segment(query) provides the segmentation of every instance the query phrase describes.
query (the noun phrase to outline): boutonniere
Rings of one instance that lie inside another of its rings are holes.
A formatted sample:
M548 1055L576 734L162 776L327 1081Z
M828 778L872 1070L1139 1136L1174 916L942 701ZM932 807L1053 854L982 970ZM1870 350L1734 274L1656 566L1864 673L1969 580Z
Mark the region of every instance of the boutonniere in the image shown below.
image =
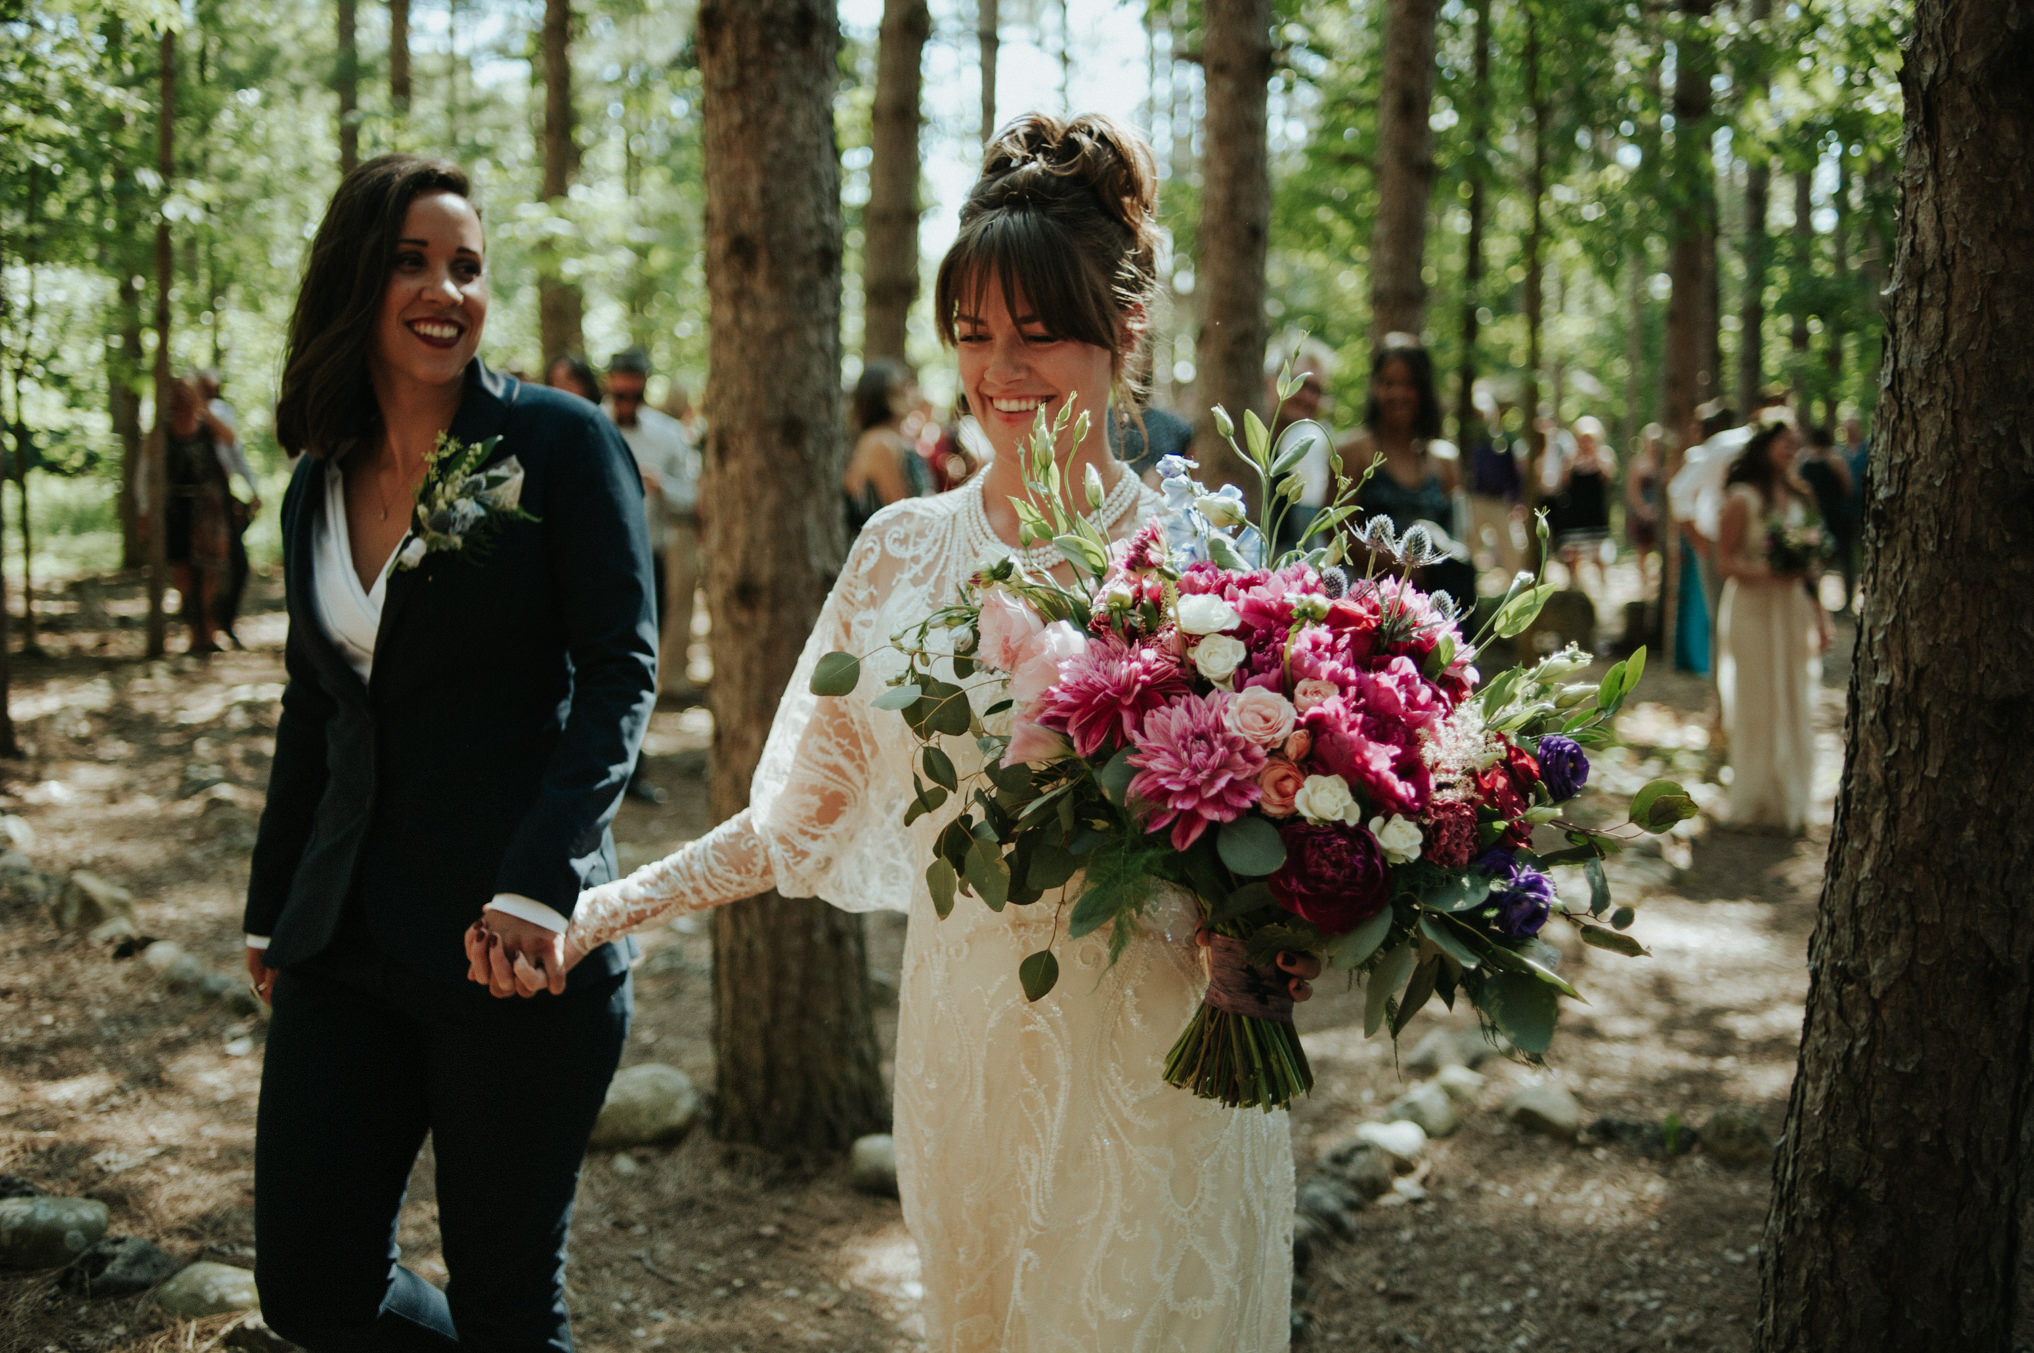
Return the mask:
M495 528L505 521L538 519L518 507L525 473L516 456L484 469L480 469L500 440L498 435L470 445L441 432L430 456L418 493L410 538L397 559L398 570L417 568L431 552L460 551L478 563Z

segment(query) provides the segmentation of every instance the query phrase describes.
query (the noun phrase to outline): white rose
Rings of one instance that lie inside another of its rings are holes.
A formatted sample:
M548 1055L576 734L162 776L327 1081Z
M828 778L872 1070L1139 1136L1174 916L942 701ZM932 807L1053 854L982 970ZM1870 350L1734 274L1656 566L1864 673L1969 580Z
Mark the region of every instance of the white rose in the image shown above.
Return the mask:
M1294 800L1295 810L1309 821L1319 825L1334 823L1353 825L1361 821L1360 813L1346 780L1338 775L1308 776Z
M415 568L424 561L427 551L427 546L421 538L412 538L402 551L398 559L398 567L405 569Z
M1191 655L1193 663L1202 676L1218 684L1227 684L1248 652L1246 646L1238 639L1223 634L1213 634L1202 639L1193 649Z
M1412 863L1419 858L1423 842L1422 834L1416 823L1400 815L1394 814L1388 820L1382 817L1373 817L1367 825L1369 830L1377 840L1388 863L1396 865Z
M1211 635L1231 628L1241 623L1241 615L1221 597L1205 594L1180 595L1176 611L1178 627L1185 633L1196 635Z

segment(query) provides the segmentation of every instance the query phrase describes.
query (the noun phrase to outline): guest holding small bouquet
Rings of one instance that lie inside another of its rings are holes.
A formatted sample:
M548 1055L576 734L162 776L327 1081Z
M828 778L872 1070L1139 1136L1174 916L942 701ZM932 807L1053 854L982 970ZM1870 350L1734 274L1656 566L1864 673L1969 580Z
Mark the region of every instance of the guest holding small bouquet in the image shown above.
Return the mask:
M563 1294L563 1247L579 1162L622 1046L631 1007L626 953L600 945L566 977L561 940L581 889L616 876L610 826L655 699L656 633L641 486L621 437L592 403L494 373L476 357L488 310L485 240L463 171L439 161L394 154L364 163L342 180L315 238L290 330L276 424L281 443L301 455L282 508L289 624L286 689L245 910L249 973L272 1007L256 1142L257 1277L269 1325L314 1353L344 1349L570 1350ZM439 1220L452 1284L442 1292L395 1263L394 1224L425 1135L434 1139ZM546 990L539 1000L505 1001L518 973ZM477 958L460 956L470 928Z

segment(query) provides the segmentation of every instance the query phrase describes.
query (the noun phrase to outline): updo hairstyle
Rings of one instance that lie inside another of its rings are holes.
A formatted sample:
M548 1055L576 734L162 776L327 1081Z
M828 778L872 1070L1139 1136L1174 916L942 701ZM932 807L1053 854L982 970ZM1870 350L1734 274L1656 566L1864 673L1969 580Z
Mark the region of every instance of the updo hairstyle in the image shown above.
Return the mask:
M935 286L935 311L941 337L950 347L956 343L958 315L975 311L992 278L1013 316L1019 313L1018 295L1051 336L1109 349L1119 397L1131 392L1144 325L1125 343L1124 320L1148 316L1158 296L1155 162L1149 147L1138 133L1107 115L1087 114L1066 121L1035 111L1008 124L986 151L982 173L961 211L959 234L939 266Z
M341 180L313 239L301 288L290 320L275 418L276 438L287 451L321 457L338 455L379 433L380 414L369 377L368 356L408 208L418 196L443 191L471 200L470 182L463 170L447 161L407 154L388 154L361 163Z

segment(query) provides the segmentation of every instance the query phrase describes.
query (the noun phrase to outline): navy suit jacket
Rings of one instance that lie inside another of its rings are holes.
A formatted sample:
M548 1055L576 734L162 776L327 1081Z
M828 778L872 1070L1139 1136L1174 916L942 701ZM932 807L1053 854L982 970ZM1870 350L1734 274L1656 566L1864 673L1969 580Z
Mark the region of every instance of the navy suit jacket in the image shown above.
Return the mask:
M282 504L289 622L284 696L268 793L253 856L244 928L270 937L269 964L284 968L320 953L332 940L343 907L356 896L379 949L425 974L457 980L467 971L461 935L496 893L520 893L570 916L580 890L617 876L611 825L655 702L657 635L641 481L618 430L586 400L496 374L474 360L451 434L468 445L500 434L489 464L515 455L525 471L520 506L538 520L497 524L479 555L442 551L388 577L371 679L363 683L329 638L315 608L311 530L326 506L326 463L303 457ZM626 967L634 945L596 950L571 975L591 982Z

